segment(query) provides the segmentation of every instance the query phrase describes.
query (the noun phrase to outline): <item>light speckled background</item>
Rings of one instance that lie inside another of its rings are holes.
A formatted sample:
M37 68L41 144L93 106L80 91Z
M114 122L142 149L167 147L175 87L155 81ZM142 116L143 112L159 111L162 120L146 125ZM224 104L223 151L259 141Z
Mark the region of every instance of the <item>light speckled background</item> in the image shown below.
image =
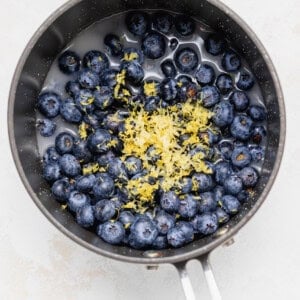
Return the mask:
M48 15L66 1L62 0L40 1L36 0L0 0L0 97L2 105L0 107L0 185L1 189L0 224L0 299L6 300L33 299L69 299L132 299L155 300L164 299L183 300L183 295L175 269L169 265L162 266L158 271L147 271L143 266L121 263L98 256L79 246L67 238L51 225L35 206L27 194L16 172L9 149L6 124L6 106L10 82L18 59L28 40ZM212 255L212 264L224 299L299 299L300 259L300 218L299 181L300 177L299 160L300 147L299 130L300 101L299 96L300 60L300 0L251 0L247 1L235 0L223 0L253 28L269 52L278 71L284 91L287 111L287 140L285 154L280 172L275 184L266 202L252 220L235 238L236 242L230 247L217 249ZM208 299L208 293L199 264L191 261L188 268L199 299Z

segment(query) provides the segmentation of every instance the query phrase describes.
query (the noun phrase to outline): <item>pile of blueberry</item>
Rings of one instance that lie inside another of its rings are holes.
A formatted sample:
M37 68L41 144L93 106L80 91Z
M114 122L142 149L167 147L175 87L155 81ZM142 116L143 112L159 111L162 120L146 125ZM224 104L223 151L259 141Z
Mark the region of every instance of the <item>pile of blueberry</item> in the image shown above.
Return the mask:
M60 70L73 78L66 84L65 89L69 97L64 99L54 91L43 92L37 99L37 108L45 118L37 120L38 130L42 136L49 137L55 133L56 125L55 118L60 117L66 122L78 125L79 134L75 135L67 131L59 133L55 139L55 144L47 149L43 157L43 176L50 183L53 196L73 214L78 224L93 231L106 242L114 245L125 244L138 249L161 249L169 247L180 247L194 240L194 235L201 236L212 234L233 215L241 209L241 205L249 199L259 178L259 173L253 166L264 159L264 151L263 142L266 137L264 122L266 118L265 108L261 105L252 105L247 93L255 84L253 75L247 71L241 70L241 60L238 54L232 50L225 39L217 33L208 34L204 46L212 60L221 59L222 73L214 69L210 64L202 63L198 53L190 46L181 47L177 38L167 39L166 35L175 31L177 36L187 37L195 34L196 22L186 15L172 15L164 12L149 14L142 12L129 12L126 17L126 25L131 34L140 41L140 49L124 47L121 39L113 33L105 36L106 53L121 60L118 70L111 68L108 55L98 50L89 51L82 59L73 51L68 50L61 54L58 61ZM212 169L212 174L195 173L184 179L180 193L172 189L167 191L157 190L155 206L143 213L127 208L128 196L126 189L126 181L144 171L140 158L132 156L123 161L119 158L122 154L123 144L118 134L124 130L124 123L135 103L143 106L145 110L151 113L159 108L175 105L188 101L200 101L203 106L213 112L212 123L220 132L209 136L212 145L208 160ZM161 70L165 77L162 81L144 79L144 71L143 64L145 59L158 59L163 57L167 49L174 52L174 58L162 61Z

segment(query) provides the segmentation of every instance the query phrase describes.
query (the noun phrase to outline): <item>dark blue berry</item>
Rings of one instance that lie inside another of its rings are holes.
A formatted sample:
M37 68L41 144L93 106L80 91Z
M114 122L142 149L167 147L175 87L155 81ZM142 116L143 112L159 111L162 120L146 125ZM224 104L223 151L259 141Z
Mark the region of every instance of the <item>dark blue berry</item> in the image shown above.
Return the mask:
M192 179L189 177L183 177L183 179L182 177L178 183L178 186L176 187L179 191L180 193L185 194L190 193L192 190Z
M229 216L222 208L218 207L215 211L216 212L214 212L217 217L218 221L219 224L223 224L227 222L228 221L230 217Z
M75 212L80 208L86 205L90 204L90 200L89 196L76 190L72 190L70 194L67 202L68 206L71 211Z
M222 61L222 65L224 69L228 72L233 72L238 70L241 66L241 62L240 58L234 51L230 50L228 50L223 56Z
M50 162L50 163L44 165L43 170L43 176L47 181L52 182L57 180L61 178L61 169L59 164L54 162Z
M216 164L214 169L215 171L214 176L215 174L215 180L218 184L222 184L223 185L225 180L233 171L230 163L225 161L221 161Z
M114 69L105 69L100 75L100 82L101 86L107 86L111 88L115 87L115 86L117 83L116 79L119 72L118 70Z
M87 204L77 210L76 217L76 222L83 227L87 228L92 226L94 223L94 211L92 206L88 204Z
M141 65L136 61L131 61L133 62L126 62L121 65L121 69L124 69L126 72L126 78L128 81L130 83L134 85L140 85L143 80L145 73L144 75L144 71Z
M54 196L56 199L58 201L63 203L67 201L70 195L71 191L73 191L74 187L70 182L68 178L63 178L54 182L51 188L51 191Z
M114 158L110 160L107 167L107 171L110 176L114 179L116 179L122 181L127 181L128 179L128 178L124 163L123 162L120 158Z
M231 195L224 195L222 198L222 207L226 213L232 215L236 214L239 210L241 206L241 205L237 198Z
M98 156L97 161L99 165L99 166L106 167L107 167L107 166L111 160L115 158L116 157L114 153L111 151L106 152L108 153L100 154L102 155Z
M111 106L114 100L113 99L111 88L107 86L102 86L94 92L94 103L96 107L102 110L104 110Z
M264 107L256 105L249 106L248 113L252 119L252 120L257 121L264 121L266 118L266 112Z
M194 227L195 231L200 233L204 235L208 235L214 233L218 228L218 219L216 215L217 214L211 213L203 213L205 214L197 215L193 222Z
M102 129L97 129L97 130L88 136L87 143L89 149L92 153L99 154L101 154L106 152L109 150L110 146L109 144L111 140L111 135L108 130Z
M254 168L250 167L246 167L241 170L240 171L238 174L241 179L244 186L247 187L253 187L257 184L258 180L258 174L256 170Z
M81 88L80 84L76 81L68 81L65 86L65 90L70 96L74 98L79 92L80 92Z
M48 147L45 152L43 156L43 162L47 164L51 162L58 162L60 157L60 156L56 150L55 147L51 146L52 147Z
M160 85L160 93L163 100L168 102L175 99L177 95L177 91L176 82L174 79L168 78L164 80L163 80Z
M67 132L62 132L56 136L55 143L55 147L58 153L60 154L71 153L73 149L74 141L74 136L71 134Z
M38 108L41 113L48 118L52 118L56 117L59 113L61 103L61 99L58 94L57 94L53 92L46 92L39 95L37 105Z
M230 75L222 73L222 74L219 75L216 81L216 85L219 90L221 94L228 94L233 88L233 81Z
M141 172L142 170L142 162L139 158L132 156L131 156L127 158L126 159L124 163L126 171L129 176L133 176Z
M169 43L169 46L172 51L174 51L177 47L179 43L177 39L176 38L172 38Z
M223 140L218 144L218 148L221 154L221 157L226 160L230 160L231 158L232 153L234 146L232 142L227 140Z
M37 120L37 126L39 130L40 135L44 137L49 137L53 135L56 129L56 124L53 120L47 119Z
M192 176L193 190L193 191L204 192L210 191L213 188L214 184L213 180L211 175L206 174L202 173L196 173Z
M236 84L237 87L242 90L250 90L254 85L254 80L253 75L246 71L241 71L239 75L238 80Z
M214 68L207 64L202 64L197 70L195 74L195 77L198 83L202 85L212 84L214 82L215 78L215 73Z
M250 148L250 152L252 159L252 161L257 162L261 162L264 158L265 152L263 148L259 146L254 146L256 147L252 147Z
M184 198L180 200L180 202L178 212L182 218L190 218L196 215L198 208L198 202L196 201L194 196L190 194L186 194Z
M84 163L88 163L91 160L92 156L92 155L88 148L87 143L85 140L78 140L74 143L72 152L76 159Z
M195 30L195 23L193 19L186 15L177 15L175 19L175 27L178 33L182 35L183 36L187 36L193 34Z
M165 60L161 65L161 69L162 71L165 76L165 77L169 78L173 78L175 77L177 72L175 67L172 61L173 60Z
M174 58L176 66L177 66L179 70L185 73L191 72L191 71L195 70L198 65L198 55L192 48L186 47L179 50L175 53L175 58Z
M71 123L80 123L82 119L82 115L81 111L77 108L76 104L75 104L73 99L66 99L62 101L60 109L60 115L67 121Z
M190 82L181 84L177 78L177 98L181 100L182 101L186 101L187 99L191 99L195 100L196 99L199 92L198 88L199 86L194 83Z
M230 102L233 104L236 111L243 111L248 108L250 100L246 93L241 91L234 91L230 96Z
M107 34L104 39L104 43L107 47L109 51L109 54L116 57L121 56L123 52L123 46L118 36L114 34Z
M98 175L94 184L93 189L94 196L98 199L103 199L111 197L114 193L114 182L112 178L106 173L98 173Z
M112 222L108 221L98 226L97 234L106 242L110 244L115 245L120 244L123 240L125 236L125 230L123 226L120 222L116 221L117 222Z
M170 33L174 23L174 19L173 16L167 13L163 12L158 12L153 15L153 25L154 29L162 33L166 34Z
M200 213L204 213L211 212L215 210L217 206L217 201L215 200L214 193L210 192L200 193L199 211Z
M142 65L144 61L144 57L143 53L139 49L130 47L132 48L125 48L124 51L123 57L122 61L129 62L135 61Z
M62 173L69 177L74 177L80 174L81 170L81 168L80 164L74 156L70 154L65 154L60 158L59 163Z
M155 32L150 32L144 37L142 41L141 48L145 56L151 59L156 59L161 57L165 54L166 44L164 37L160 34Z
M244 146L238 146L236 147L235 147L232 153L231 160L233 165L237 167L241 168L245 167L249 165L251 161L251 155L248 148Z
M224 180L224 185L225 193L227 194L236 195L241 191L243 187L243 183L241 179L241 178L236 175L231 175Z
M75 96L75 102L78 109L80 109L81 112L90 114L94 109L94 104L95 97L93 91L92 91L88 89L81 89L79 93Z
M248 117L244 115L236 115L234 118L233 122L231 123L230 130L232 136L240 140L244 141L248 140L251 136L253 127L253 121Z
M219 203L221 201L222 197L224 194L225 193L224 188L223 186L218 185L214 188L213 193L214 191L214 197L216 202Z
M177 223L175 227L170 229L167 235L167 239L169 244L174 247L177 248L182 246L192 241L194 237L193 228L193 227L190 223L181 221Z
M238 200L241 204L247 202L248 200L250 195L248 191L247 190L243 190L236 196Z
M74 52L68 50L63 53L60 56L58 60L58 64L61 71L66 74L71 74L78 71L80 67L80 59L78 55Z
M78 75L78 81L83 88L89 89L93 89L99 86L99 75L95 72L90 69L85 69L81 71L80 71Z
M159 107L160 101L160 97L158 96L148 96L150 97L146 97L145 102L144 108L147 112L151 112L155 111Z
M126 17L126 20L125 20L128 30L133 34L137 36L141 36L145 35L149 28L150 27L149 16L147 13L141 12L129 12Z
M218 55L222 54L225 50L226 46L226 42L224 38L221 35L217 34L212 34L208 36L204 44L207 52L215 56Z
M119 221L124 225L131 225L135 220L135 216L129 211L122 211L119 216Z
M161 208L170 213L177 212L179 208L180 202L180 201L176 194L173 191L163 192L160 198L160 204Z
M175 218L171 215L163 211L160 211L154 218L159 234L164 235L166 235L171 228L174 227L175 223Z
M105 70L109 68L109 61L107 57L104 53L101 52L96 50L93 50L86 53L83 59L83 64L85 67L98 74L102 73Z
M154 241L152 245L153 248L156 249L163 249L167 248L168 244L167 237L165 236L157 236L157 237Z
M231 124L234 118L234 112L232 104L228 101L226 100L222 100L222 101L216 104L213 110L214 115L213 116L212 118L215 124L219 127L225 127Z
M105 199L97 202L94 207L94 214L96 219L102 223L107 221L111 219L115 214L116 212L116 208L114 202L110 200Z
M207 85L203 87L200 92L200 96L204 107L209 108L211 107L220 101L220 94L218 90L215 86L211 86Z
M256 144L260 144L265 136L266 136L266 129L262 126L255 126L253 129L253 130L251 138L252 142L254 142Z
M87 193L85 192L89 192L92 190L94 183L96 179L94 175L92 174L88 175L80 176L80 177L76 179L75 185L76 189L80 192Z

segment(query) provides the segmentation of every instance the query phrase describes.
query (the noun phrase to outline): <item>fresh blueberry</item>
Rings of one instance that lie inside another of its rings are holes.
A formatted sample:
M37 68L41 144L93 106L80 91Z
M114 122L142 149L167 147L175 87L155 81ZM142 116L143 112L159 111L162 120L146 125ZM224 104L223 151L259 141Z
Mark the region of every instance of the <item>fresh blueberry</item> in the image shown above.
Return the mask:
M218 34L212 34L208 36L204 44L207 52L215 56L222 54L225 50L226 46L226 42L224 38L220 35Z
M206 174L202 173L196 173L192 176L193 190L193 191L197 191L201 193L204 192L210 191L213 188L214 184L213 180L211 175Z
M256 147L252 147L250 148L250 152L252 159L252 161L257 162L261 162L264 158L265 152L263 148L259 146L254 146Z
M118 112L113 114L108 114L103 120L103 127L108 130L110 130L115 133L119 132L119 129L121 129L124 123L124 119L122 118Z
M166 34L170 33L174 23L174 19L173 16L167 13L163 12L158 12L153 15L153 25L154 29L162 33Z
M107 171L110 176L114 179L115 179L119 180L123 182L128 180L128 178L125 166L123 162L120 158L114 158L110 160L107 167Z
M186 75L180 75L176 78L177 82L177 83L180 87L180 85L184 85L192 83L192 80L190 76Z
M111 151L109 151L105 153L100 155L97 157L97 161L99 165L99 166L103 167L107 167L107 166L110 161L111 160L117 156Z
M79 83L76 81L68 81L65 86L65 90L71 97L75 97L80 91L81 87Z
M215 171L214 176L215 174L215 180L218 184L222 184L223 185L225 180L233 171L230 163L226 161L221 161L216 164L214 169Z
M252 137L251 135L251 140L256 144L260 144L263 139L266 135L266 129L262 126L256 126L253 128Z
M90 204L90 200L89 196L76 190L72 190L70 194L67 202L68 206L71 211L75 212L80 208L88 204Z
M167 248L168 244L167 237L165 236L157 236L157 237L154 241L152 245L153 248L156 249L163 249Z
M233 72L238 70L241 66L241 62L240 58L234 51L230 50L227 50L223 56L222 61L222 65L224 69L228 72Z
M233 81L230 75L222 73L222 74L219 75L216 81L216 85L219 90L221 94L228 94L233 88Z
M192 241L194 237L193 228L191 224L187 222L182 221L177 223L175 227L171 228L168 233L167 236L168 243L172 246L176 248L180 247Z
M87 143L85 140L78 140L74 143L72 152L76 159L84 163L88 163L91 160L92 156L92 155L88 148Z
M119 221L124 225L129 225L127 224L131 225L134 222L135 218L135 216L129 211L122 211L119 216Z
M43 156L43 162L47 164L51 162L55 162L55 163L59 161L60 156L56 150L55 147L51 146L52 147L48 147L45 152Z
M158 235L158 231L155 224L152 220L147 217L138 217L135 221L131 226L131 231L129 237L129 242L132 247L135 248L139 249L152 245L152 244Z
M236 195L241 191L243 187L243 183L241 179L241 178L236 175L231 175L224 180L224 185L225 193L227 194Z
M227 140L223 140L218 144L218 148L221 154L221 157L226 160L230 160L231 158L232 153L234 146L232 142Z
M96 50L93 50L86 53L83 59L83 64L85 67L98 74L102 73L105 70L109 68L109 61L107 57L104 53L101 52Z
M190 194L186 194L184 198L180 200L180 202L178 212L182 218L190 218L196 215L198 208L198 203L194 196Z
M142 41L141 48L145 56L151 59L156 59L161 57L164 55L166 47L166 43L164 37L160 34L156 32L150 32L144 37Z
M63 173L67 176L72 177L74 177L80 174L81 170L81 168L80 164L74 156L70 154L65 154L60 158L59 163L59 164Z
M172 51L174 51L177 47L179 43L177 39L176 38L172 38L169 43L169 46Z
M168 59L168 60L163 61L161 65L161 69L163 73L165 76L165 77L169 78L173 78L175 77L177 72L175 67L172 61Z
M197 97L199 93L199 89L198 88L199 86L192 82L185 83L181 84L177 78L177 98L181 100L182 101L186 101L187 99L191 99L195 100Z
M81 71L80 71L78 75L78 81L83 88L89 89L93 89L99 86L99 75L95 72L90 69L85 69Z
M217 217L218 221L219 224L223 224L227 222L228 221L230 217L229 216L222 208L218 207L215 211L216 212L214 212Z
M230 96L230 102L233 104L236 111L243 111L248 108L250 100L246 93L242 91L234 91Z
M96 181L95 175L91 174L89 175L80 176L78 179L77 177L76 181L75 186L78 191L83 193L90 192L92 189L94 185L95 179Z
M89 149L92 153L99 154L101 154L106 152L109 150L110 146L109 144L111 140L111 135L108 130L102 129L97 129L97 130L88 136L87 143Z
M147 13L141 12L129 12L126 17L126 20L125 20L128 30L133 34L137 36L141 36L145 35L149 28L150 27L149 16Z
M68 50L63 53L60 56L58 60L59 69L64 73L67 74L71 74L78 71L80 67L80 59L78 55L74 52Z
M214 233L218 228L218 219L216 215L217 214L211 213L203 213L205 214L197 215L193 221L193 224L195 231L200 233L204 235L208 235Z
M74 141L74 136L71 134L67 132L62 132L56 136L55 143L55 147L58 153L61 154L71 153L73 149Z
M250 193L249 195L249 192L246 190L242 190L237 196L237 198L240 203L244 203L248 201Z
M232 215L236 214L239 210L241 205L237 198L231 195L224 195L222 198L222 207L226 213Z
M114 101L113 98L111 89L107 86L102 86L94 92L94 103L96 107L102 110L104 110L108 108L113 102Z
M179 50L175 53L175 63L179 70L185 73L191 72L191 71L195 70L198 65L198 56L196 52L192 49L190 47L186 47Z
M82 115L81 111L77 108L76 104L75 104L73 99L66 99L62 101L60 109L60 113L63 118L67 121L71 123L80 123L82 119Z
M96 198L98 199L102 199L111 197L114 193L114 182L112 178L106 173L98 173L98 175L94 184L93 188L93 192Z
M130 47L132 48L125 48L124 51L123 57L122 61L129 62L135 61L142 65L144 61L144 57L143 53L139 49Z
M63 178L54 182L51 188L51 191L54 196L58 202L65 203L68 199L72 190L74 189L74 186L70 184L70 182L68 178Z
M266 112L264 107L256 105L249 106L248 113L250 116L254 121L264 121L266 118Z
M131 61L133 62L126 62L121 65L121 69L124 69L126 72L126 78L128 81L130 83L134 85L140 85L143 80L145 73L144 75L144 70L140 64L136 61Z
M219 203L221 201L222 197L224 194L225 193L224 188L223 186L218 185L214 188L213 193L214 191L214 197L216 202Z
M234 118L233 122L231 123L230 130L232 136L240 140L244 141L248 140L251 136L253 127L253 121L248 117L244 115L236 115Z
M190 193L192 190L192 179L189 177L183 177L183 179L182 177L178 183L178 186L177 187L180 193L185 194Z
M256 170L254 168L250 167L245 167L238 174L241 179L244 186L247 187L253 187L257 184L258 180L258 174Z
M164 80L163 80L160 85L160 93L162 97L163 100L168 102L175 99L177 95L176 81L174 79L168 78Z
M142 170L142 161L138 158L134 156L127 157L124 163L126 171L129 176L133 176L141 172Z
M207 85L201 88L200 95L201 99L203 102L203 106L207 108L209 108L211 107L220 101L220 94L218 90L215 86L211 86Z
M129 194L126 188L124 187L117 187L115 190L115 192L111 199L112 200L114 201L116 208L120 209L123 204L128 202L129 200Z
M207 64L201 64L199 68L197 70L195 74L195 77L198 83L202 85L212 84L214 82L215 78L215 72L212 66L211 66Z
M237 167L241 168L245 167L249 165L251 161L251 155L248 148L244 146L238 146L236 147L235 147L232 153L231 160L233 165Z
M174 227L175 223L175 218L171 215L163 211L161 211L155 216L154 220L156 224L159 234L164 235L166 235L171 228Z
M94 223L94 211L92 206L88 204L87 204L77 210L76 217L76 222L83 227L87 228L92 226Z
M183 36L187 36L193 34L195 30L195 23L193 19L186 15L177 15L175 19L175 27L178 33Z
M245 71L241 71L239 75L238 80L236 84L237 87L241 90L249 90L253 87L255 82L253 77L249 72Z
M217 201L215 200L214 193L210 192L200 193L199 211L201 213L211 212L215 210L217 206Z
M61 103L61 99L58 94L57 94L53 92L46 92L39 95L37 105L38 108L41 113L48 118L52 118L56 117L59 113Z
M107 34L104 39L104 43L107 47L109 51L109 54L116 57L121 56L123 52L123 46L118 36L114 34Z
M108 221L98 226L97 234L106 242L110 244L115 245L120 244L123 240L125 236L125 230L123 226L120 222L116 221L117 222L112 222Z
M57 180L61 178L61 169L59 164L54 162L50 162L50 163L44 165L43 168L43 176L47 181L52 182Z
M150 97L146 97L145 102L144 108L147 112L151 112L155 111L159 107L160 101L160 97L158 96L148 96Z
M107 221L111 219L115 214L116 212L116 208L113 201L105 199L99 201L95 204L94 209L95 218L102 223Z
M117 83L117 81L116 79L119 72L118 70L114 69L105 69L100 75L100 82L101 86L107 86L111 88L114 88Z
M172 213L177 212L179 208L180 202L179 198L177 196L174 191L169 191L167 192L163 192L160 198L160 204L161 208L167 212Z
M53 120L47 119L37 120L37 126L39 130L40 135L44 137L49 137L53 135L56 129L56 124Z
M89 89L81 89L79 93L75 96L75 102L78 109L80 109L81 112L90 114L94 109L94 104L93 104L95 99L94 92Z
M225 100L222 100L222 101L216 104L213 110L213 114L214 113L212 118L215 124L219 127L225 127L231 124L234 118L234 110L232 105L229 101Z

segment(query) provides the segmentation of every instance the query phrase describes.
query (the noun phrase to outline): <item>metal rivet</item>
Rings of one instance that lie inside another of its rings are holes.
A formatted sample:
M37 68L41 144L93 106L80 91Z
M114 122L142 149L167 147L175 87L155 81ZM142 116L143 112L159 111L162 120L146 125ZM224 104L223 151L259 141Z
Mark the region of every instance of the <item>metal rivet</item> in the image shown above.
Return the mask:
M148 265L146 266L147 270L157 270L159 266L157 265Z

